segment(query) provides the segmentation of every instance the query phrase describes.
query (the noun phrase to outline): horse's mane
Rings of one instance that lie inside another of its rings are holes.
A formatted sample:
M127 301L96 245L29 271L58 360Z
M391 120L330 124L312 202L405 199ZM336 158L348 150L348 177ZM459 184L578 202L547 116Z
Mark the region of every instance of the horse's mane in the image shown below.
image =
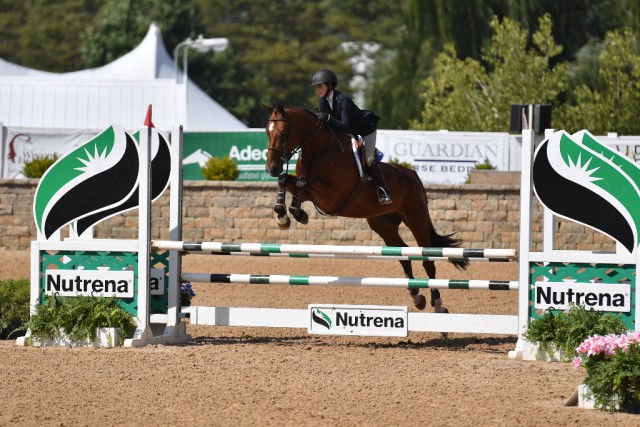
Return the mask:
M304 112L315 117L316 117L316 112L315 112L310 109L306 107L298 106L283 106L282 104L278 104L276 108L280 109L281 108L287 110L299 110Z

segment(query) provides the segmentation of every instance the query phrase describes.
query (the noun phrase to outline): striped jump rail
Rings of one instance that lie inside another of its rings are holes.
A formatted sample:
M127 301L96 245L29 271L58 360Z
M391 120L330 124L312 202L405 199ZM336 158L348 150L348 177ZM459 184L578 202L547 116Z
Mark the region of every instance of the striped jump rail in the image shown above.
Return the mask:
M220 255L241 254L257 256L281 256L305 258L342 258L357 259L355 258L414 260L418 261L429 260L433 261L440 260L501 261L516 260L515 249L476 249L454 248L404 247L380 246L349 246L255 243L194 242L162 241L153 241L151 247L157 250L171 250L194 254L216 254Z
M182 282L219 283L249 284L298 285L329 286L366 286L389 287L453 289L486 290L501 290L508 291L519 290L519 281L472 280L430 279L384 278L371 278L324 276L273 275L249 274L220 274L198 273L183 273Z

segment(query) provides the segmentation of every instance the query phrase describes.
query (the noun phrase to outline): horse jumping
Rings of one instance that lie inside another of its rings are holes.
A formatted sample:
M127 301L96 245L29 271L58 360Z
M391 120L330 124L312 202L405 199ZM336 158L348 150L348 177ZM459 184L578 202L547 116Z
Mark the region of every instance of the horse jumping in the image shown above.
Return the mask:
M388 188L393 197L393 203L386 205L380 205L377 198L376 187L372 181L364 181L360 176L351 148L350 136L330 128L318 120L315 113L305 108L276 106L266 107L271 115L265 129L269 139L266 169L271 176L278 177L278 190L275 210L280 229L289 229L290 221L286 211L285 198L287 189L293 195L289 211L299 223L308 223L308 215L301 207L302 202L309 201L321 212L329 215L366 219L371 229L379 235L388 246L407 246L399 234L399 227L403 222L409 229L420 247L460 247L462 242L451 234L439 235L434 228L428 210L428 203L424 187L416 172L399 165L383 163L382 167ZM430 303L436 312L449 312L443 305L438 289L431 289ZM421 310L426 307L426 298L419 294L419 288L409 288L415 307ZM296 176L283 172L283 167L297 152L299 156L296 165ZM426 260L422 264L429 278L436 279L435 262ZM406 278L414 278L410 260L400 260ZM450 259L451 264L462 270L468 267L469 261Z

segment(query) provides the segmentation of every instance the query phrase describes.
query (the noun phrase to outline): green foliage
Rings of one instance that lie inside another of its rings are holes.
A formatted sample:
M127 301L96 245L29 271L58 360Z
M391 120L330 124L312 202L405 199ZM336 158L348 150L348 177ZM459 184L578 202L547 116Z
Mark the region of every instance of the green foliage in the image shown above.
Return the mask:
M47 155L43 156L36 156L31 160L25 162L22 172L26 178L41 178L48 168L54 163L58 160L58 156L55 154L52 156Z
M139 44L148 30L151 22L157 22L163 32L163 36L167 49L171 53L176 45L188 37L195 38L205 31L201 23L201 16L193 0L138 0L132 1L110 0L103 5L97 15L82 34L82 56L87 67L97 67L113 61L129 51Z
M575 356L577 347L589 336L598 335L619 334L626 330L624 323L618 318L609 313L603 314L599 312L587 310L581 306L574 306L568 311L554 315L552 311L548 311L541 317L530 322L524 336L529 342L538 343L543 347L550 349L555 348L566 358Z
M532 34L532 47L528 47L529 35L519 24L506 18L501 23L496 17L490 22L494 33L491 42L482 52L486 67L478 61L471 59L459 60L454 48L450 45L436 58L432 75L424 81L425 90L423 96L425 103L421 121L411 121L411 127L415 129L439 129L481 131L505 131L509 126L511 103L552 103L566 87L568 64L560 62L551 67L552 59L562 51L562 47L553 42L551 18L547 14L539 19L539 29Z
M25 329L24 324L29 320L30 288L29 281L25 279L20 280L8 280L0 281L0 336L8 338L12 336L15 332Z
M495 170L496 166L493 165L488 158L485 158L483 162L481 163L476 163L473 168L477 170Z
M498 168L492 164L488 158L485 158L483 162L481 163L476 163L473 168L475 170L494 170ZM469 173L468 172L465 180L465 184L470 184L471 182L471 174Z
M390 164L397 164L411 170L415 170L415 168L411 163L405 162L400 162L399 159L391 157L388 162Z
M50 72L61 72L79 70L84 68L81 57L81 41L78 35L92 19L102 5L102 1L94 0L70 0L60 1L38 0L21 1L9 0L0 0L0 57L7 60L29 67Z
M604 352L595 352L591 355L583 355L582 365L587 373L587 378L583 381L595 398L595 407L611 412L618 408L627 412L640 413L640 342L630 339L626 348L617 348L613 354L608 354Z
M239 171L236 162L227 156L221 158L217 157L212 157L201 170L205 179L208 180L226 180L231 181L236 180L239 175Z
M571 132L586 128L596 134L605 134L610 131L625 135L636 135L640 133L640 122L636 119L640 111L640 49L638 45L638 36L628 30L608 32L597 59L593 61L597 71L597 78L591 78L591 85L585 83L578 86L573 90L573 101L565 105L559 112L559 121L563 128Z
M53 296L48 298L45 304L38 305L36 312L29 321L28 325L33 338L40 340L56 339L60 337L62 329L70 341L96 340L96 328L120 328L126 337L132 337L136 327L135 319L118 305L115 298L92 297L88 296L66 297L57 297Z

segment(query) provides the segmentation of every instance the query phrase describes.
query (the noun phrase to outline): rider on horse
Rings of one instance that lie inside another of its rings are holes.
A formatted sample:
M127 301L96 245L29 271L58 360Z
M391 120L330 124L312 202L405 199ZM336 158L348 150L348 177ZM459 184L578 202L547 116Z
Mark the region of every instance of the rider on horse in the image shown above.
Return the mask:
M391 195L387 189L382 169L376 158L375 152L377 123L381 119L371 111L360 109L349 96L335 89L338 82L337 76L333 71L326 69L321 69L313 75L311 86L315 86L316 92L320 97L319 104L320 110L317 115L319 120L325 122L329 125L344 132L362 136L364 140L366 165L370 176L374 179L378 188L378 200L380 204L388 204L392 202Z

